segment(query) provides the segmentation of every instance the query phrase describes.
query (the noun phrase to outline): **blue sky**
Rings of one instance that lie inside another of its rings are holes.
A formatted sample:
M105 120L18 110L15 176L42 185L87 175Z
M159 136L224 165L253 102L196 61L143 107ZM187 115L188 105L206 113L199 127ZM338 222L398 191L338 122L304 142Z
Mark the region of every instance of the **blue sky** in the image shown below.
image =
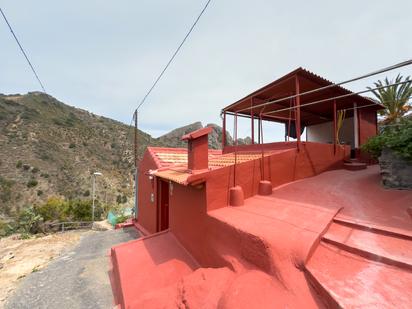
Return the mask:
M183 125L197 121L220 123L219 113L221 108L296 68L302 66L333 81L338 82L412 57L412 41L410 37L412 1L396 1L396 5L385 1L262 1L213 0L182 50L141 110L140 128L156 136ZM3 0L0 4L31 59L49 93L65 103L128 123L133 111L186 33L206 1L202 0L150 1L101 1ZM24 93L40 89L4 22L0 19L0 93ZM360 90L373 83L376 77L346 87L352 90ZM410 67L388 74L393 78L398 72L412 76ZM245 125L240 136L249 134Z

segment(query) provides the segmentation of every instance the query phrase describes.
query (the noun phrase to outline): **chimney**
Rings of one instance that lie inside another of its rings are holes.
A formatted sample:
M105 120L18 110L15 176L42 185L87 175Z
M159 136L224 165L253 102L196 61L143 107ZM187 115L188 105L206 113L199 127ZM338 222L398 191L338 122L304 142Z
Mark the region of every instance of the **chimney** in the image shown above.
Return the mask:
M208 169L208 134L212 131L212 127L207 127L200 129L187 134L182 137L182 140L187 140L188 144L188 169L192 172L198 170Z

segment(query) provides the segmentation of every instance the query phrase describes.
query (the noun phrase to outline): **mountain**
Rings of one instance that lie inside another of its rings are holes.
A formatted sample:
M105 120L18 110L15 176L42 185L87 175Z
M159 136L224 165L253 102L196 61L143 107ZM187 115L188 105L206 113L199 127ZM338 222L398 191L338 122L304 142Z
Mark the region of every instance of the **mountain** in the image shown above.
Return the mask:
M196 122L191 124L175 129L168 133L156 139L155 143L159 143L159 145L168 145L168 147L186 147L186 142L181 140L182 136L193 131L203 128L202 122ZM213 129L209 136L209 148L214 149L220 149L222 142L222 133L223 131L221 127L215 124L207 124L206 127L210 127ZM228 144L232 144L233 140L227 131L227 138Z
M11 217L22 207L43 202L53 195L68 198L91 198L92 173L99 170L103 175L96 178L97 189L96 194L98 199L109 204L128 200L132 203L133 187L133 132L132 128L120 122L104 117L96 115L84 110L69 106L46 94L38 92L32 92L25 95L0 95L0 213ZM202 127L200 121L174 130L158 138L154 138L142 131L138 131L139 145L138 154L140 158L148 145L164 147L186 147L186 143L181 140L182 135ZM216 149L221 148L222 130L217 124L207 124L214 129L209 138L210 147ZM228 134L229 144L233 140Z
M114 202L118 195L130 197L132 193L132 171L133 163L131 147L125 142L130 131L128 126L108 118L98 116L83 110L66 105L52 97L43 93L33 92L26 95L0 95L0 209L7 214L23 206L43 201L52 195L74 198L90 196L91 186L91 176L94 171L100 171L104 175L97 180L98 197L109 202ZM139 131L139 139L142 143L140 151L153 139L148 134Z

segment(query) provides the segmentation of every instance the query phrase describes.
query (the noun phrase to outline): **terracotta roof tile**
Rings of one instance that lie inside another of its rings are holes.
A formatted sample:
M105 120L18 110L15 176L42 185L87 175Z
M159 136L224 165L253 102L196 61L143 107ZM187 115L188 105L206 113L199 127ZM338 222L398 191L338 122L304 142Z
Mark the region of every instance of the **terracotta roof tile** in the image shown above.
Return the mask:
M153 174L158 177L181 184L187 185L190 177L194 175L187 170L187 161L182 159L181 155L187 156L187 153L181 153L182 149L175 149L171 148L166 152L163 147L161 151L155 152L159 159L163 163L159 170ZM209 170L213 170L229 166L234 165L236 160L237 163L241 163L261 158L262 154L260 151L248 152L238 152L235 159L235 152L222 155L221 151L209 150ZM292 150L290 149L276 150L265 151L263 154L266 157L275 154ZM206 174L210 171L205 171L201 174ZM168 162L174 162L172 163L166 163Z

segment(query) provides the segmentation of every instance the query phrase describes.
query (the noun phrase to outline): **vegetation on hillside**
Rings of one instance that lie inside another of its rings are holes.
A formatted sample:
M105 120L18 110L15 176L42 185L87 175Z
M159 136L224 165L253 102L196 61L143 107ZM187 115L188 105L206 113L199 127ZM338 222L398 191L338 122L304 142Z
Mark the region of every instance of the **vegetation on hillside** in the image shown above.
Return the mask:
M126 206L133 202L133 161L132 128L122 123L69 106L44 93L35 92L24 95L0 95L0 234L12 231L34 231L43 230L47 221L76 220L88 221L90 216L92 174L97 170L104 175L96 179L96 197L104 206L103 213L109 208ZM154 138L142 131L138 132L139 145L138 154L141 158L148 145L163 147L186 147L186 142L182 141L180 136L203 127L200 121L177 129L159 138ZM208 124L213 130L209 138L209 148L221 148L222 130L218 125ZM228 133L227 137L230 145L232 139Z
M13 233L20 233L24 235L30 234L43 233L54 231L60 228L55 223L77 221L88 222L92 221L92 200L81 200L79 199L67 201L63 199L55 197L51 197L43 204L26 207L19 211L19 212L14 220L0 220L0 236L6 236ZM101 220L107 213L109 207L104 207L99 201L95 201L95 220Z
M25 95L0 95L0 216L17 217L21 210L31 205L39 205L46 202L50 196L58 196L67 200L82 199L90 199L91 176L94 171L102 171L103 177L98 177L96 196L107 204L117 204L116 199L120 194L123 202L133 195L133 154L131 144L130 127L119 122L92 114L86 111L66 105L45 94L36 92ZM139 131L140 146L139 155L143 154L144 149L153 139L147 134Z

